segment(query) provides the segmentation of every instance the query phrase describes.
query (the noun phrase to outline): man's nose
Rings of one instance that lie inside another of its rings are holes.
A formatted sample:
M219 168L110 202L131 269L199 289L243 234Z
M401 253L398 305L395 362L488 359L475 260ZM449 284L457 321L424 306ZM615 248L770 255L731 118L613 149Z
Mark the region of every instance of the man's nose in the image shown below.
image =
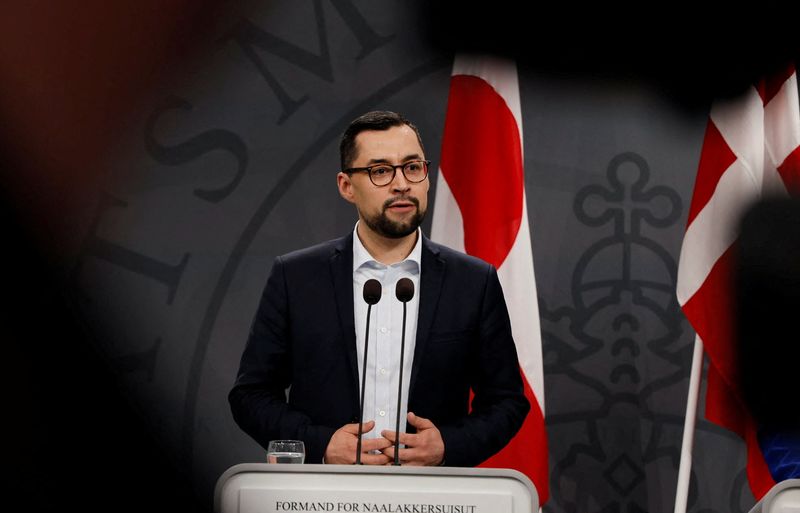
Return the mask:
M400 191L406 191L410 190L410 183L406 178L401 167L397 167L395 170L395 174L392 181L391 186L393 190Z

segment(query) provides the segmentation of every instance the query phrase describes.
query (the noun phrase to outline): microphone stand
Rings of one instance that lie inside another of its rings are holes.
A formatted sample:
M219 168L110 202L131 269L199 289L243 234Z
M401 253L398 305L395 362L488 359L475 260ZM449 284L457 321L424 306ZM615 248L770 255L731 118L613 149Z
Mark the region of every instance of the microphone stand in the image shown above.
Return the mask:
M375 279L370 279L365 282L363 289L363 299L368 305L366 324L361 384L361 393L359 413L360 416L358 430L357 450L355 464L360 465L361 463L364 407L365 401L365 392L368 346L370 319L371 310L372 306L380 300L382 292L382 287L380 282Z
M368 304L364 350L363 361L361 390L360 413L357 444L356 465L361 465L361 450L362 444L363 422L365 395L366 374L369 331L370 316L372 304Z
M394 461L393 465L400 466L399 449L400 423L400 419L402 400L403 372L404 366L404 346L406 329L407 303L414 297L414 283L408 278L402 278L397 282L395 293L398 300L402 302L403 306L403 312L401 338L400 367L399 374L396 425L395 431L394 456Z
M393 465L398 466L400 465L399 452L399 431L400 423L402 386L403 380L404 356L404 343L406 327L407 302L403 301L403 316L401 336L401 344L400 361L399 378L398 395L396 421L394 452L394 461Z

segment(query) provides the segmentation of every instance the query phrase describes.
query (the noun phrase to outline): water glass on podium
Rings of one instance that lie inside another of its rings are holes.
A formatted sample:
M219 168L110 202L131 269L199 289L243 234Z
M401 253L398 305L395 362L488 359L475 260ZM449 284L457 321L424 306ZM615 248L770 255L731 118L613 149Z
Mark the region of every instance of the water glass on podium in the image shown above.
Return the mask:
M297 440L275 440L269 442L267 453L267 463L295 463L300 464L304 463L305 453L304 442Z

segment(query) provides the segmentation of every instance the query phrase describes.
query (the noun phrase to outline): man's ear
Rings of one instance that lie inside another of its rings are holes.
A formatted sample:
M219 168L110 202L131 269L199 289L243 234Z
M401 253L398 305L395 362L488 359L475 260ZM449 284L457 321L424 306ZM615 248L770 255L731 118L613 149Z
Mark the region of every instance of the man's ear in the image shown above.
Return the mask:
M337 175L337 184L339 192L342 198L351 203L355 202L353 194L353 185L350 176L340 171Z

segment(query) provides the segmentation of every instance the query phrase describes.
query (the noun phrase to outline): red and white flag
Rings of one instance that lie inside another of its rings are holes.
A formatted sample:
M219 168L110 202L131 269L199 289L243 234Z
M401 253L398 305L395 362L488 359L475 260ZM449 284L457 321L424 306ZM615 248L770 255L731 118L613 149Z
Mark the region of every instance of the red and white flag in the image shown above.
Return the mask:
M677 298L686 316L697 333L697 345L703 347L709 359L705 416L708 420L735 432L747 443L747 472L750 488L758 501L774 484L758 443L755 423L744 406L739 385L733 323L732 265L738 235L737 226L744 211L763 196L782 194L800 195L800 117L796 72L791 65L781 73L749 88L741 97L713 103L707 127L680 257L677 286Z
M531 410L518 433L504 449L480 466L517 469L527 475L535 485L541 505L548 499L548 453L544 419L544 389L540 325L524 184L521 111L517 72L515 62L492 57L457 56L453 67L442 147L440 171L437 182L432 232L433 240L480 258L495 266L505 295L524 382L525 394L531 404Z

